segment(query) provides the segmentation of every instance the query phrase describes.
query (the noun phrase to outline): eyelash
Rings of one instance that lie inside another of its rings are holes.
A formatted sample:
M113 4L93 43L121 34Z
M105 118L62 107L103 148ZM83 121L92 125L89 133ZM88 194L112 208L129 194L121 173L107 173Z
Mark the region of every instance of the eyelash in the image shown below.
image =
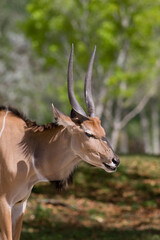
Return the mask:
M85 132L86 135L90 138L90 137L95 138L97 138L92 134L87 133L89 132Z

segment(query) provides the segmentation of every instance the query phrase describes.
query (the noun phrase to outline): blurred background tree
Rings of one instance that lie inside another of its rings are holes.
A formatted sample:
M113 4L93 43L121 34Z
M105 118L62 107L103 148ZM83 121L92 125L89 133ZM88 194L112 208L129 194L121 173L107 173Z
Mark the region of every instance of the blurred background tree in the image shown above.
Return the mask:
M119 1L115 0L102 1L94 0L74 0L69 1L61 0L32 0L14 1L10 4L3 0L0 4L4 10L0 17L1 30L0 41L3 47L0 51L0 69L1 79L0 98L3 103L13 103L30 116L40 121L51 121L50 104L52 102L65 113L69 114L70 108L68 101L66 86L66 76L68 60L72 42L75 44L74 70L75 87L80 104L85 108L83 100L83 84L86 70L91 53L96 44L97 51L93 75L93 94L96 105L96 113L102 120L104 126L110 138L113 147L123 153L131 152L143 152L151 154L160 154L159 120L160 110L158 89L160 84L159 73L159 60L160 52L159 48L160 38L160 16L159 11L160 1L143 0L136 2L132 0Z

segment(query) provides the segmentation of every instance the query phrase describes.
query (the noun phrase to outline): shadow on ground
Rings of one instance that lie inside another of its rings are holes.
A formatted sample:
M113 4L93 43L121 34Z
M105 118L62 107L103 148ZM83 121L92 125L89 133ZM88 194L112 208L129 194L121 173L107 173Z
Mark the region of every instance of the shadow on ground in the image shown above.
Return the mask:
M92 240L144 240L160 240L160 231L158 230L151 229L143 230L130 230L104 229L100 227L93 227L91 228L82 226L78 226L70 224L68 225L64 225L61 223L57 223L55 227L47 225L48 226L42 225L44 226L33 226L34 224L33 222L31 227L24 224L24 229L22 233L21 240L29 240L27 239L33 240L37 239L42 240ZM29 230L25 231L25 229L26 228Z

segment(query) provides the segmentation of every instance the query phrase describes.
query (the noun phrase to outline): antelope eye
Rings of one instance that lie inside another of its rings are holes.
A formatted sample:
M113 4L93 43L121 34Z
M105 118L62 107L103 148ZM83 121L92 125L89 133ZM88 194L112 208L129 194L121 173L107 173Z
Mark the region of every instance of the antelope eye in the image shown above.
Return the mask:
M96 138L93 134L86 132L85 133L89 138L93 137L91 138Z

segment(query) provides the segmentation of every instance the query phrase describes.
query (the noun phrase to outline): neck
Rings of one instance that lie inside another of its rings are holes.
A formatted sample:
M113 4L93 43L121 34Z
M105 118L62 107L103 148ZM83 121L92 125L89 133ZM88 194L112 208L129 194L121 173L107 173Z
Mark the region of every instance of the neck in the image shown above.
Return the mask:
M68 130L62 127L58 126L51 129L47 129L42 132L34 132L31 130L27 132L23 142L25 145L24 149L29 152L30 158L32 161L32 165L37 178L37 182L40 181L47 181L45 180L54 181L66 181L70 176L74 169L78 164L81 160L75 155L71 147L71 140L72 136L69 134Z

